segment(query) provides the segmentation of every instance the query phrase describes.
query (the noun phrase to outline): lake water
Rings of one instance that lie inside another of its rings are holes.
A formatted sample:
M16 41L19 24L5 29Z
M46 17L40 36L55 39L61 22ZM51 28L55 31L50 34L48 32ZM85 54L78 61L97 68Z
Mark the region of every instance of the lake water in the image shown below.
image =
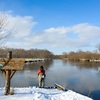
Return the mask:
M45 82L46 86L54 86L54 83L57 83L63 86L76 92L78 92L87 96L88 95L94 99L95 100L100 100L100 63L78 62L71 62L60 60L54 60L50 61L40 62L29 63L25 64L25 66L23 71L17 71L13 77L11 81L11 87L25 87L34 86L38 86L37 71L39 68L39 66L43 65L46 71L46 78ZM4 87L5 85L5 81L0 71L0 87Z

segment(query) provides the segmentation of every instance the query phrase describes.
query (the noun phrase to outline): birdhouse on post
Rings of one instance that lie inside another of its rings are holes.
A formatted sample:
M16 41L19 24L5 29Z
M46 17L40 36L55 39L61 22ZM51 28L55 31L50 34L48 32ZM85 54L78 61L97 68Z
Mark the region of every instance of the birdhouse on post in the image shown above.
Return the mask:
M9 51L7 54L7 58L5 58L1 59L1 62L0 62L3 66L1 69L3 75L5 79L5 93L4 94L6 95L11 94L10 87L10 85L11 79L17 70L23 70L23 66L25 61L23 59L19 59L15 58L12 59L12 51Z

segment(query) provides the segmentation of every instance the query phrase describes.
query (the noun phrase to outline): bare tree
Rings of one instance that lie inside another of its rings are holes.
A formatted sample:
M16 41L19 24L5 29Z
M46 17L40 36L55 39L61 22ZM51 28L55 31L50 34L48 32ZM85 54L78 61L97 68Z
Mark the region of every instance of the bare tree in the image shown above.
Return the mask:
M8 19L8 15L4 12L0 12L0 42L2 43L3 42L9 38L10 38L13 32L14 27L13 27L10 29L8 28L9 24ZM0 45L1 47L1 43Z

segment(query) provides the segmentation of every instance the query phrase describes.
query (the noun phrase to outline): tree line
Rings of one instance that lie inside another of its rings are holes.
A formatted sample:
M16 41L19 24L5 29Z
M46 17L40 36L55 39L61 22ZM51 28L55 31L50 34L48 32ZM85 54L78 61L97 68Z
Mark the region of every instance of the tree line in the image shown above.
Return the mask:
M10 51L12 51L12 54L13 58L47 58L48 59L53 58L54 54L53 56L53 53L47 50L35 49L31 49L27 50L23 49L15 49L8 48L4 49L0 49L0 58L6 57L5 58L7 57L7 53Z
M6 58L7 57L7 53L10 51L12 51L12 54L13 58L39 58L54 59L52 58L59 59L64 59L76 61L83 60L89 61L90 59L99 60L100 60L100 53L87 51L86 52L82 51L78 51L76 52L72 51L68 53L65 52L61 55L55 55L51 52L47 50L43 49L31 49L27 50L23 49L16 49L6 48L4 49L0 48L0 58L4 58L2 57Z
M87 52L82 51L79 51L75 52L70 52L68 53L64 52L63 55L59 56L62 58L69 60L78 61L83 60L87 61L94 60L100 60L100 54L95 52L85 51Z

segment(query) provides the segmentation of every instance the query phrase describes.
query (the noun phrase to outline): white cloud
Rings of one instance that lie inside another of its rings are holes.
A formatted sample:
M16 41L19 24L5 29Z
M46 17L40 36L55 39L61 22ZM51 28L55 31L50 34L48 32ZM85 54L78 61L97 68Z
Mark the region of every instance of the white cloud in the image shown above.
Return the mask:
M7 22L6 29L8 30L12 30L13 28L14 33L13 37L16 39L20 39L25 37L29 35L30 33L31 35L32 30L37 23L34 21L33 22L33 17L31 16L13 16L12 13L6 12L5 14L7 17Z
M82 23L71 26L66 27L66 26L54 28L54 27L43 30L40 32L36 32L34 33L33 29L36 24L35 20L34 22L32 16L14 16L10 13L8 13L9 20L9 24L10 24L8 28L11 28L14 24L15 26L15 30L17 31L12 41L7 42L8 47L25 48L36 48L40 46L41 47L46 49L55 47L56 48L75 48L86 47L90 46L95 45L98 43L99 43L100 37L100 27L91 25L88 23Z
M74 33L77 33L79 36L81 40L83 38L88 39L94 39L98 37L98 34L100 37L99 33L100 31L100 27L90 25L87 23L82 23L84 24L79 24L72 27L74 28L72 28ZM100 39L100 38L99 37L99 39Z
M56 28L51 28L44 30L44 32L48 33L52 33L65 34L66 32L70 32L70 27L60 27Z
M70 27L66 27L52 28L47 29L42 31L40 35L40 32L39 34L37 33L32 37L28 40L28 42L32 41L34 43L32 44L37 43L39 46L39 44L43 44L47 46L51 46L51 47L53 46L60 47L64 46L62 47L74 47L78 48L76 47L88 46L94 43L98 43L96 42L100 40L100 27L93 26L87 23L81 23L83 24L78 24ZM75 35L74 37L72 36Z

